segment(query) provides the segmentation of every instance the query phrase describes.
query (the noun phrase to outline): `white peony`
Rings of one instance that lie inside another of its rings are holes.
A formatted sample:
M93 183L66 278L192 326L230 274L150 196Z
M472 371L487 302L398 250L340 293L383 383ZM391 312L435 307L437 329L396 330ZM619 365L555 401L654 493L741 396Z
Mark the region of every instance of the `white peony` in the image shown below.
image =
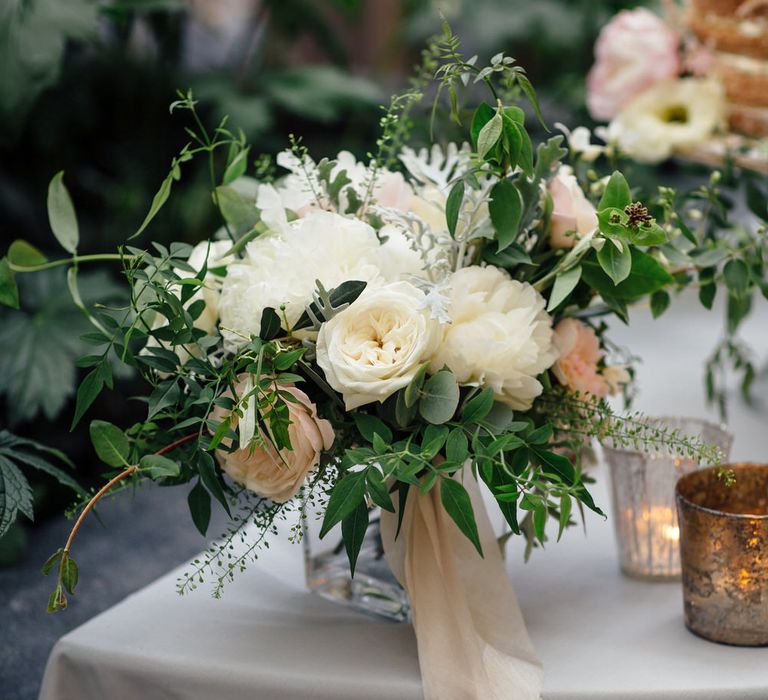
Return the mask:
M289 326L294 325L310 302L318 280L329 290L348 280L359 280L378 285L398 279L401 275L421 274L422 259L395 234L382 246L373 229L362 221L318 210L288 224L285 229L264 234L247 245L245 259L230 265L223 285L220 304L221 330L227 350L236 350L253 334L258 334L264 309L268 306L279 310L283 304Z
M724 123L726 112L724 93L721 83L709 79L686 78L658 83L631 101L609 125L607 139L616 143L631 157L641 162L656 163L668 158L674 151L707 142Z
M542 386L536 377L551 366L557 358L557 352L552 343L552 320L545 310L545 300L531 285L510 279L506 273L495 267L472 266L458 270L451 279L449 312L453 323L447 327L443 341L431 359L430 370L436 371L448 365L459 383L492 388L497 399L518 410L527 410L542 391Z
M350 410L375 401L381 402L409 383L420 367L434 352L442 337L442 328L421 305L425 294L408 282L395 282L384 286L365 291L357 300L322 326L317 339L317 363L323 370L330 386L343 395L346 409Z

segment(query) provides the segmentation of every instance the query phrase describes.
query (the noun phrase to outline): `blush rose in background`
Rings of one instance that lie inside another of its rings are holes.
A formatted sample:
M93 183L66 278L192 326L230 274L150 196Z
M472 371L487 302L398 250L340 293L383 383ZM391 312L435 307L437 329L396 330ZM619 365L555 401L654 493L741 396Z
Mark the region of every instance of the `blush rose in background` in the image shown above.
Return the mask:
M643 7L619 12L602 30L595 45L595 63L587 76L587 105L591 114L596 120L609 121L638 94L660 81L677 76L680 70L680 36L653 12Z

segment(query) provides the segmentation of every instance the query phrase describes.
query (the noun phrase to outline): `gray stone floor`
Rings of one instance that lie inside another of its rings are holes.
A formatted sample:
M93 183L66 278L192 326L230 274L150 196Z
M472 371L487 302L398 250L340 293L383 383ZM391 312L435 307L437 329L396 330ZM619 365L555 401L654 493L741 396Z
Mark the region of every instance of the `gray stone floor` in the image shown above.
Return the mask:
M146 485L134 495L125 492L99 507L99 514L103 524L91 516L83 525L73 546L73 555L80 568L80 581L66 611L52 615L46 612L47 599L53 585L52 577L44 577L39 569L49 555L64 544L71 525L64 517L52 519L29 531L29 544L24 561L12 568L0 570L0 697L4 700L36 700L47 657L58 638L202 550L206 542L192 525L186 502L187 488L164 488ZM209 535L217 536L225 526L226 515L215 504Z

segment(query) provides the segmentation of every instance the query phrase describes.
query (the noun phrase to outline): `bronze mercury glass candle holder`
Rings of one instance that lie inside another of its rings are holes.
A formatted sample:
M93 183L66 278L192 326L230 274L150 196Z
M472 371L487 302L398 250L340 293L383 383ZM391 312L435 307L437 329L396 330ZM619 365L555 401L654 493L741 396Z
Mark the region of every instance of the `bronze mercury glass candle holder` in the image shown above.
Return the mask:
M718 467L689 474L681 478L677 485L676 494L680 525L685 624L693 633L710 640L733 645L754 646L768 646L768 464L744 464L726 465L734 472L735 481L730 485L720 476Z
M675 485L680 477L704 466L693 460L664 452L646 453L629 449L604 447L603 454L610 471L613 518L620 568L628 576L648 580L674 580L680 578L679 533L675 503ZM679 431L680 435L718 446L723 461L728 459L733 437L723 426L699 419L678 417L648 417L648 422L663 429Z

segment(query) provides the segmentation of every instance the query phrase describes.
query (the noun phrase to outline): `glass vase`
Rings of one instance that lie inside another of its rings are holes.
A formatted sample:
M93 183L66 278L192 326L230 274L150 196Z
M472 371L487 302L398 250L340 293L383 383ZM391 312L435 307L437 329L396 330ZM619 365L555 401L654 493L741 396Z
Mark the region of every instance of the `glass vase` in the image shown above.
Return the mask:
M311 591L337 603L356 609L368 614L398 622L410 621L410 606L407 594L393 574L385 557L380 532L380 509L373 509L370 513L370 522L358 556L354 578L350 574L349 562L342 538L341 527L337 526L328 532L323 539L319 539L320 521L303 521L303 540L307 586Z
M613 518L620 568L628 576L649 580L672 580L680 578L679 530L675 501L675 485L681 476L707 466L690 459L680 457L663 452L647 453L626 449L604 448L603 453L610 472ZM728 459L733 438L724 427L699 419L676 417L648 418L654 424L719 447L724 461Z

